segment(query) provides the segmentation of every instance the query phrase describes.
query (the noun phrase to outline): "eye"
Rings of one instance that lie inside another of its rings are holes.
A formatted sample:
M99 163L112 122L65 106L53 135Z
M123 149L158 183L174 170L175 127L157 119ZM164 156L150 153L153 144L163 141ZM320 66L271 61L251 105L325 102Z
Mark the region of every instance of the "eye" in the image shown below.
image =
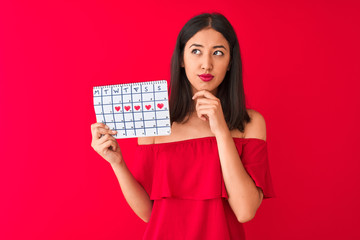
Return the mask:
M219 55L220 56L225 54L221 51L218 50L214 52L215 55Z
M196 54L197 54L196 52L197 50L200 54L200 50L198 49L193 49L191 52L191 53Z

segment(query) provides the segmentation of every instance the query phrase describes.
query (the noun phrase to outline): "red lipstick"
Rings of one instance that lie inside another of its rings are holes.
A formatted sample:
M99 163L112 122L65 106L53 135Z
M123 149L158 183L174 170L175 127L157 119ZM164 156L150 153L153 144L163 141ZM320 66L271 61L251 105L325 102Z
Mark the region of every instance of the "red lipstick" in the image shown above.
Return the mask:
M208 81L212 80L214 76L210 74L202 74L198 76L200 77L199 78L202 80L207 82Z

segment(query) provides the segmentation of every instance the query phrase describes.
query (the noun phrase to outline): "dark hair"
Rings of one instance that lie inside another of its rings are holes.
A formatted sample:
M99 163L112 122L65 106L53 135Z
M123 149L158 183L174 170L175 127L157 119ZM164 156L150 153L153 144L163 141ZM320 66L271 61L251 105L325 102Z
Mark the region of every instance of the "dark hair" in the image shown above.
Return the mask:
M171 63L170 99L169 104L171 125L174 122L183 122L184 118L195 110L193 104L191 86L189 81L185 73L185 69L180 66L183 60L184 48L188 40L199 31L207 28L211 28L221 33L228 42L230 47L230 68L227 72L222 83L218 86L217 95L216 97L220 99L225 119L230 130L239 129L242 133L244 130L244 121L250 122L250 118L246 110L242 74L242 67L239 44L235 31L228 20L221 13L204 13L191 18L184 26L181 30L177 38L175 49L172 56ZM189 120L188 117L185 122Z

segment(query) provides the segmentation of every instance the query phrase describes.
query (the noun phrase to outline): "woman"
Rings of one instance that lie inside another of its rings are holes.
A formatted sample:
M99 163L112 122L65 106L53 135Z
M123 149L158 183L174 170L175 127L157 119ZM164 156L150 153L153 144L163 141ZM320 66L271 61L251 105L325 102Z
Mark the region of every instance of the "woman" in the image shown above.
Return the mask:
M139 138L134 161L137 167L130 172L126 165L117 142L112 134L116 134L103 124L99 123L92 124L92 147L110 163L118 179L125 198L136 214L148 224L143 239L245 239L242 223L249 221L253 218L263 199L275 196L273 191L267 159L267 149L265 121L261 114L254 110L246 110L242 78L239 45L236 35L231 25L223 15L215 13L198 15L188 21L179 33L171 62L170 103L171 135ZM100 138L101 134L106 135Z

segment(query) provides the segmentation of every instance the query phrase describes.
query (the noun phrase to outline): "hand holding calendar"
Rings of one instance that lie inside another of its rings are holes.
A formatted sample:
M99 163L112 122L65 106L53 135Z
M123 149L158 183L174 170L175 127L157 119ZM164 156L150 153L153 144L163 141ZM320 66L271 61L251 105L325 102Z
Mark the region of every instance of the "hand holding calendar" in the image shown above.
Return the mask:
M121 150L118 143L114 137L111 135L114 135L114 132L107 127L109 126L107 126L102 123L95 123L91 125L92 139L91 145L96 152L106 160L113 166L123 163L123 159L122 155Z
M170 124L167 83L166 80L160 80L158 81L153 81L103 86L97 86L93 88L93 93L94 107L97 121L106 125L111 129L118 131L114 138L126 138L151 136L170 135L171 131Z

